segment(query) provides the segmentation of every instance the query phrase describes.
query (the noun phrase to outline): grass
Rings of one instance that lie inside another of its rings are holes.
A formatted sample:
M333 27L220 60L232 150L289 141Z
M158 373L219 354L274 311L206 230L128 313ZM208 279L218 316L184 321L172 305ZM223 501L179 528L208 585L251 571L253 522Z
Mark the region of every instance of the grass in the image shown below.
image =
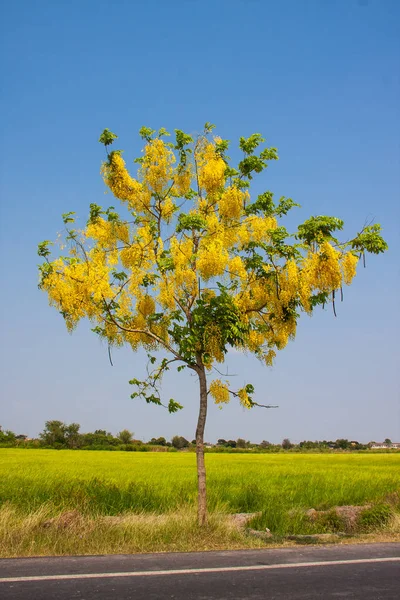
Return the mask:
M243 455L207 454L208 496L212 517L207 530L198 530L195 519L196 485L195 455L191 453L127 453L10 449L0 449L0 556L44 554L123 552L255 547L266 542L248 538L234 528L227 517L227 513L263 511L252 526L264 530L266 526L277 536L326 532L340 529L340 524L332 512L312 523L304 513L309 508L328 511L336 506L370 504L388 507L387 498L393 499L389 510L381 507L363 516L364 531L396 533L399 526L400 454L283 454ZM65 528L54 521L50 527L43 527L43 523L67 511L74 511L74 518ZM105 518L124 514L124 519Z

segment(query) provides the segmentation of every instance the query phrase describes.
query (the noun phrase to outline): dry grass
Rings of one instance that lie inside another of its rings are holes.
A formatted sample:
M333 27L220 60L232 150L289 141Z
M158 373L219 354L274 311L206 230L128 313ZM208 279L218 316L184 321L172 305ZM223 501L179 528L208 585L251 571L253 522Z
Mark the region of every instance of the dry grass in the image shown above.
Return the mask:
M297 543L283 538L261 539L250 537L235 525L228 515L221 513L210 514L209 524L203 528L197 527L195 511L186 509L161 515L147 513L91 517L75 511L56 513L54 507L49 504L43 506L27 515L21 512L10 504L5 504L0 510L0 558L19 557L73 555L119 554L159 552L177 552L243 549L273 547L292 546ZM331 542L340 543L392 542L400 540L400 514L395 514L389 524L383 529L372 534L357 535L347 538L332 538Z
M57 555L122 554L173 551L199 551L264 547L265 541L248 538L245 534L237 529L226 515L220 514L210 516L209 524L204 528L198 528L195 512L187 509L162 515L156 515L147 513L126 515L119 517L89 517L76 511L72 511L54 516L54 508L49 505L44 505L28 515L22 514L12 505L4 505L0 510L0 557L11 557Z

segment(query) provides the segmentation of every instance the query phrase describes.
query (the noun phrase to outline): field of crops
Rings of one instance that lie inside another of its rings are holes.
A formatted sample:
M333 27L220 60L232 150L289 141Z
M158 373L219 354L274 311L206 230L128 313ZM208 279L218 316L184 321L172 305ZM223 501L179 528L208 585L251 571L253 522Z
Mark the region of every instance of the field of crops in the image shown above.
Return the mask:
M195 455L191 453L143 453L0 449L0 497L2 502L8 501L27 513L48 502L61 509L74 508L88 514L117 515L127 511L164 513L196 502L196 478ZM298 507L324 509L337 505L354 505L379 500L400 488L400 454L289 454L237 455L208 454L206 458L208 474L209 504L211 510L226 510L230 512L250 512L262 510L269 514L270 524L279 528L280 516L289 509Z
M55 515L68 510L76 510L84 517L92 519L107 515L136 514L143 516L184 513L193 514L196 500L196 478L195 455L191 453L143 453L0 449L0 500L3 508L22 518L38 513L45 507L46 515ZM210 512L229 513L263 511L257 526L266 526L278 535L315 532L315 526L303 517L306 509L326 510L335 506L385 502L387 498L400 490L400 454L213 454L206 455L208 478L208 496Z

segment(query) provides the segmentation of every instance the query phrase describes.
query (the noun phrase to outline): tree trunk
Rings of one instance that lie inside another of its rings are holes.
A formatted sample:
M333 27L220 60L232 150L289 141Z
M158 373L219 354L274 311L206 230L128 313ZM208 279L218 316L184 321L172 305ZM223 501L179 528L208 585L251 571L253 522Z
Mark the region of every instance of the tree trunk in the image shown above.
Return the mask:
M200 404L199 413L196 431L196 452L197 466L198 488L198 522L200 526L205 525L207 521L206 483L206 473L204 455L204 433L206 421L207 409L207 383L205 369L201 359L197 361L200 390Z

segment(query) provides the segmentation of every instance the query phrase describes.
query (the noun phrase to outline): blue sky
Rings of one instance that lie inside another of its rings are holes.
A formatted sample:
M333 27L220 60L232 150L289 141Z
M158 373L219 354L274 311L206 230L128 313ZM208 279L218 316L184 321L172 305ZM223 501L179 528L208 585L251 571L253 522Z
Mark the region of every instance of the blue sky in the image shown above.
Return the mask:
M37 435L47 418L80 422L83 430L130 428L138 438L177 434L193 439L197 409L196 379L184 374L165 379L165 394L186 406L177 416L129 397L128 379L143 374L144 356L123 350L114 353L114 368L109 365L107 352L85 323L70 337L60 316L47 306L46 296L37 290L37 242L54 238L62 228L60 213L74 210L85 220L90 202L109 204L99 172L103 151L97 140L105 126L116 132L127 159L137 156L141 145L137 132L142 125L197 132L207 120L218 124L218 133L234 142L242 135L260 132L279 150L280 160L255 182L255 194L266 189L291 197L302 205L288 222L292 226L313 214L331 214L345 219L345 235L357 232L368 218L382 223L390 249L386 255L368 258L334 318L330 309L302 318L297 338L279 355L273 370L239 354L229 354L228 366L238 384L251 380L256 388L257 400L279 404L279 409L246 411L234 403L220 411L212 405L205 436L209 439L242 437L256 441L351 438L366 441L388 437L400 441L399 385L399 267L400 117L399 42L400 4L395 0L213 0L177 0L142 3L131 0L38 0L1 2L2 52L1 264L3 288L0 309L2 330L0 424L23 434Z

